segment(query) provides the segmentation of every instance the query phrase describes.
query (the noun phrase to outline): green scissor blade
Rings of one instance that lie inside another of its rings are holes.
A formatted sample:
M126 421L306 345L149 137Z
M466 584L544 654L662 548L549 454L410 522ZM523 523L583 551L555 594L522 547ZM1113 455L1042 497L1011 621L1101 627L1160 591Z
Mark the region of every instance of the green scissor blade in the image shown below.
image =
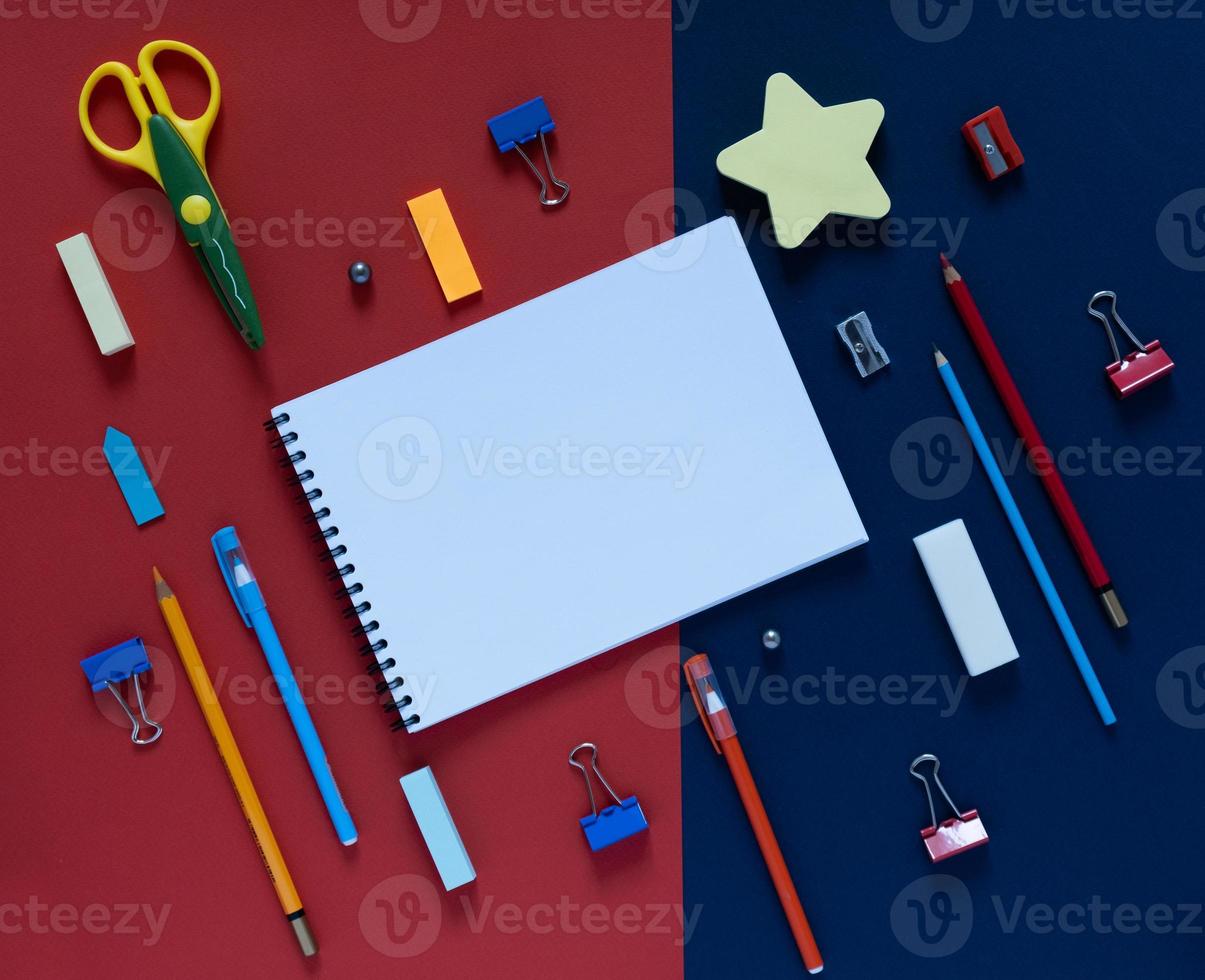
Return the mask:
M255 350L263 345L263 333L257 306L219 201L199 162L167 118L156 114L151 116L148 125L164 188L171 203L179 225L188 243L194 247L211 286L217 294L225 310L247 344ZM182 204L190 198L203 198L209 205L209 217L197 224L190 223L182 214Z

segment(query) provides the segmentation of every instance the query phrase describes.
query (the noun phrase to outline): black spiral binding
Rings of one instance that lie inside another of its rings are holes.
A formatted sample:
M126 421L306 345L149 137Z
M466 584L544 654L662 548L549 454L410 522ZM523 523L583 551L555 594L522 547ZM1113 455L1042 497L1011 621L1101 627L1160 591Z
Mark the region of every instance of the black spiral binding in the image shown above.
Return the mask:
M355 600L365 591L361 582L347 582L348 577L355 573L355 564L344 560L348 549L342 543L333 543L340 533L337 524L322 525L332 517L329 507L313 504L323 496L321 488L305 486L316 478L312 469L297 467L307 458L304 450L290 451L286 448L299 441L297 432L282 430L290 421L289 413L280 413L264 423L265 431L275 431L279 434L271 443L272 448L284 451L281 467L292 466L295 472L286 482L302 489L296 500L310 505L312 511L305 522L318 528L310 538L315 542L324 542L327 548L316 557L334 564L327 574L327 580L343 582L342 586L333 594L335 598L352 600L343 610L343 618L361 617L372 609L371 603L365 599ZM368 640L359 649L360 655L374 657L366 671L372 677L396 666L396 662L391 656L382 661L375 656L389 646L384 637L370 638L370 634L379 632L380 624L375 618L351 628L350 635ZM414 702L409 694L397 699L393 692L404 686L404 678L397 677L390 681L379 681L376 686L377 695L390 695L384 711L398 716L391 723L391 729L396 731L418 723L421 716L414 714L403 717L402 711Z

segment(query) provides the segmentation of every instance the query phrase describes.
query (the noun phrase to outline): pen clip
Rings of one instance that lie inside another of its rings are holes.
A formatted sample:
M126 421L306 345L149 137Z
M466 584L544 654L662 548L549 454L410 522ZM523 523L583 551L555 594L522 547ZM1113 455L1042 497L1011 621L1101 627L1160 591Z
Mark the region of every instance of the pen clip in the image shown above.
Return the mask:
M235 582L229 556L236 551L241 552L241 544L233 526L227 526L216 532L211 538L211 543L223 578L238 612L245 626L250 628L252 624L240 596L239 589Z
M706 654L699 654L685 661L682 668L693 701L706 732L717 754L721 752L719 741L736 736L736 729L719 689L713 669Z

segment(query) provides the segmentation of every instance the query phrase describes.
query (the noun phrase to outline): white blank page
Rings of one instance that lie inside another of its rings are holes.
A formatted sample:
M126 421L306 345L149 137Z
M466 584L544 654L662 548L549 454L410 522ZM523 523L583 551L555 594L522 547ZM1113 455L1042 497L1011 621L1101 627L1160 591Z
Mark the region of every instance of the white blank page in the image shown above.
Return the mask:
M387 639L385 679L406 678L396 697L412 696L413 732L868 540L733 220L723 218L489 319L273 409L290 417L280 430L299 436L289 449L307 454L297 470L311 469L322 494L311 506L328 507L346 556L371 608L360 620L380 623L370 639Z

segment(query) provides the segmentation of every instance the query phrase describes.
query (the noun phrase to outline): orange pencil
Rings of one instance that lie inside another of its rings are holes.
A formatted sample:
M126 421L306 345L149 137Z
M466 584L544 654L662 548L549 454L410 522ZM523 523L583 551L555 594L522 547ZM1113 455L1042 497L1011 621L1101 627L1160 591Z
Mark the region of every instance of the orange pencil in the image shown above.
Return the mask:
M703 653L686 660L683 669L689 689L707 733L717 753L722 753L729 767L801 956L809 973L818 975L823 969L823 961L798 895L736 734L735 726L721 694L708 657Z
M228 776L277 897L305 957L314 956L319 949L309 926L303 906L248 771L211 682L177 598L157 569L153 568L156 598Z

